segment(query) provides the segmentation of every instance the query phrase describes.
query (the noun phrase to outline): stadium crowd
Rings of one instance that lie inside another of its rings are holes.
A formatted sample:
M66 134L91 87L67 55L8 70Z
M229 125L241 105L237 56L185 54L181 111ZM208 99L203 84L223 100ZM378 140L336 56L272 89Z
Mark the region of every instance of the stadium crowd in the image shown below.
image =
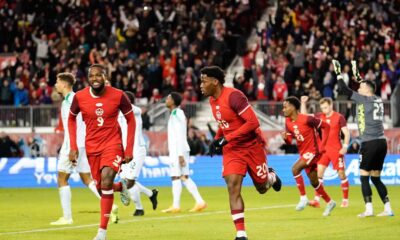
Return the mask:
M176 0L168 1L156 0L133 1L49 0L26 0L16 1L0 0L0 31L3 35L0 39L0 70L0 104L7 105L49 104L61 101L60 97L53 88L57 73L65 71L72 72L77 76L77 90L87 85L86 72L88 66L95 63L104 64L107 68L112 85L123 90L133 91L138 99L144 103L157 101L173 90L183 92L186 100L195 101L199 98L198 78L200 68L206 65L213 64L225 68L236 54L238 46L242 46L254 23L259 17L266 5L264 1L249 0L237 1L212 1L206 0L190 1Z
M356 89L358 84L353 80L350 65L350 60L357 60L362 77L376 82L378 95L387 101L398 82L400 77L400 5L396 0L359 1L294 1L285 0L279 1L279 5L276 9L276 1L271 1L268 10L269 18L266 24L257 28L259 39L257 44L249 46L247 53L242 56L244 72L236 76L234 81L235 87L240 88L251 100L268 100L281 101L288 95L300 96L306 94L310 96L311 100L317 100L323 97L331 97L335 99L344 99L344 96L337 96L336 90L336 81L331 64L332 58L339 60L342 64L344 78L351 88Z

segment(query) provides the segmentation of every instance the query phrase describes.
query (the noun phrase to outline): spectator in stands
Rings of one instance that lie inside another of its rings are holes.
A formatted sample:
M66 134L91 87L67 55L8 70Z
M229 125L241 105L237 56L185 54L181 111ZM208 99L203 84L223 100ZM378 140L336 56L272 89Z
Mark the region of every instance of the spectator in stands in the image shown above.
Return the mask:
M18 146L14 141L10 139L10 137L3 132L1 132L0 135L0 157L17 157L21 155L21 152Z
M159 89L158 88L154 88L152 92L152 97L151 95L150 102L148 103L153 104L158 102L162 99L162 95L159 93Z
M0 101L1 105L11 105L14 103L13 100L13 93L12 93L9 81L6 79L4 79L2 83L2 85L0 91Z
M16 82L11 84L11 88L10 89L14 96L14 105L18 107L20 106L24 106L29 104L29 98L27 89L24 88L24 84L21 80L20 82L17 78Z
M205 154L205 151L204 146L202 142L198 137L196 133L196 130L192 129L189 129L188 132L188 142L190 149L190 155L193 156L201 155Z
M274 101L278 101L280 102L284 100L288 95L288 89L286 84L283 80L283 77L279 76L276 81L273 88L273 99Z

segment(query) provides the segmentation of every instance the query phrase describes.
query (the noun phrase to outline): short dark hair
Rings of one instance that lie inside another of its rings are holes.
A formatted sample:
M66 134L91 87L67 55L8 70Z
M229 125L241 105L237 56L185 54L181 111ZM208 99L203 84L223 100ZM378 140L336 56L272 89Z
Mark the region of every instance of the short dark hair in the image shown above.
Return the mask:
M129 100L130 100L131 104L135 104L135 97L134 93L133 93L130 91L126 91L123 93L125 93Z
M201 69L200 73L209 76L207 77L212 77L217 79L221 84L224 84L225 82L225 74L223 70L220 67L216 66L209 66Z
M374 82L370 80L364 80L359 83L365 83L369 88L370 86L370 88L373 92L374 94L376 90L376 86L375 82Z
M107 75L107 70L103 65L99 64L91 64L93 65L89 66L89 70L88 68L89 72L91 68L98 68L102 71L104 75Z
M62 73L57 74L57 78L63 81L68 83L71 87L72 86L75 84L76 80L73 74L71 73L66 72L62 72Z
M175 107L176 106L180 106L180 105L182 101L182 97L180 93L176 92L171 92L170 95L174 102Z
M300 110L301 103L299 99L298 98L294 96L289 96L291 97L288 97L284 100L294 106L296 110Z

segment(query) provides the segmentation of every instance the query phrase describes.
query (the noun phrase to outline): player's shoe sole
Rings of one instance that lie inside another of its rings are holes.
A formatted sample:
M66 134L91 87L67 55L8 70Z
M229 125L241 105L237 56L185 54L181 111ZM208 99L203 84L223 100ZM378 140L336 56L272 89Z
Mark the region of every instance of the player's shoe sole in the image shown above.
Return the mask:
M272 186L273 189L277 192L279 192L280 191L282 186L282 182L281 180L274 169L271 167L268 168L269 172L271 172L275 174L275 181Z
M373 217L374 216L373 213L364 212L358 215L359 218Z
M130 195L128 191L127 184L127 180L125 179L121 179L122 189L120 195L121 202L126 206L128 206L130 203Z
M320 202L315 200L312 200L308 202L308 205L315 208L320 208Z
M156 189L154 189L152 190L153 194L150 198L149 196L150 202L151 200L153 210L156 210L157 209L158 201L157 196L158 198L158 190Z
M329 216L332 211L336 206L336 202L332 200L327 204L327 205L324 212L323 211L323 216Z
M181 211L181 209L179 208L170 207L170 208L162 210L163 213L177 213Z
M73 220L71 219L65 219L64 217L60 217L57 221L51 222L50 225L56 226L65 225L69 225L73 224Z
M393 214L395 213L391 212L384 211L376 215L379 217L390 217L395 215Z
M204 201L204 203L196 204L193 208L188 211L190 212L199 212L205 209L206 207L207 209L207 205Z
M110 213L110 218L111 222L116 224L117 222L118 224L119 219L119 215L118 206L115 204L113 204L112 209Z

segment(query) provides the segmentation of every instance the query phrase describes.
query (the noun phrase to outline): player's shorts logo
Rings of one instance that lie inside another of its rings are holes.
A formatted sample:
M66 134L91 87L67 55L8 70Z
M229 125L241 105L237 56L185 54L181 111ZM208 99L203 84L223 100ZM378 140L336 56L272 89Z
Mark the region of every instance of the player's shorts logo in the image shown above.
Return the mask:
M102 116L104 114L104 110L101 108L97 108L95 112L97 116Z

